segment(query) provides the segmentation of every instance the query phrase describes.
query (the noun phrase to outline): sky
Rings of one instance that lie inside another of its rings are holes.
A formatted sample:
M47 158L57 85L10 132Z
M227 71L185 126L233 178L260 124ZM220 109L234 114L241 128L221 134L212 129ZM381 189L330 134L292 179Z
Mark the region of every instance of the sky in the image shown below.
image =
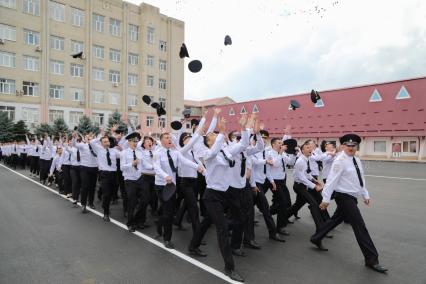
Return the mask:
M426 76L426 1L421 0L244 0L127 0L136 4L143 2L159 7L161 13L185 21L185 40L191 59L185 58L185 65L195 58L203 62L203 69L198 73L192 73L185 67L185 99L200 100L228 96L238 102L257 99L305 93L313 89L320 91L351 86ZM232 46L224 46L225 35L231 36L233 42Z

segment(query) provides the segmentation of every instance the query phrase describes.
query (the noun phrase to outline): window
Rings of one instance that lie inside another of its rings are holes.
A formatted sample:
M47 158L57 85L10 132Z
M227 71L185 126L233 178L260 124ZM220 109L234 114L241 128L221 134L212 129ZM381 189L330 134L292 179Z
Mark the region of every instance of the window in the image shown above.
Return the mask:
M322 99L318 99L320 100L317 100L316 104L315 102L315 107L324 107L324 103Z
M244 106L241 108L240 114L245 114L247 112Z
M119 99L120 97L118 93L110 93L110 103L114 105L118 105L120 101Z
M165 60L160 60L159 63L159 67L160 71L166 71L167 67L167 64Z
M38 109L30 108L22 108L21 117L22 120L28 123L34 123L39 122L39 111Z
M235 112L233 108L232 107L229 111L229 115L231 116L235 115Z
M23 81L23 89L24 95L29 96L39 96L39 84L34 82Z
M103 59L104 57L104 47L102 46L97 45L93 45L93 53L94 57L98 58L99 59Z
M161 107L166 108L166 98L159 98L159 103Z
M104 25L105 17L101 15L95 14L93 14L93 19L92 26L93 24L93 29L98 32L103 32L104 30Z
M380 94L377 90L378 89L375 89L370 97L369 102L378 102L382 101L382 98Z
M60 75L64 75L64 63L63 61L51 60L50 61L50 70L52 74Z
M64 111L60 110L49 110L49 122L52 123L56 120L60 118L63 119L64 117Z
M84 11L80 9L72 7L71 6L71 11L72 25L79 27L83 27L84 21Z
M50 35L50 48L53 49L61 51L65 50L64 49L64 38L56 36Z
M16 9L16 0L0 0L0 6L13 9Z
M403 143L402 152L407 153L417 153L417 142L415 141L403 141Z
M2 78L0 78L0 93L5 94L14 94L16 90L16 85L15 80L8 79Z
M386 152L386 141L374 141L374 152Z
M153 87L154 85L154 76L152 76L148 75L147 78L147 86Z
M111 35L116 36L120 36L121 32L120 31L120 27L121 23L120 21L116 19L110 18L109 29Z
M404 86L402 86L396 97L396 99L407 99L411 98L411 97L408 92Z
M97 103L102 104L100 103L105 103L105 95L103 91L101 91L93 90L92 93L94 102Z
M159 44L160 51L165 52L167 51L167 42L163 41L160 41Z
M137 65L138 63L138 54L130 53L129 52L128 59L128 63L131 65Z
M74 54L77 53L84 51L84 46L83 42L79 41L71 40L71 50Z
M154 56L148 55L147 56L146 61L146 65L149 66L153 67L154 65Z
M138 75L136 74L129 73L128 76L128 84L131 86L136 86L137 84Z
M52 84L50 85L49 94L50 98L55 99L63 99L64 95L64 88L63 86L53 85Z
M3 51L0 51L0 66L14 68L16 67L16 54Z
M34 16L39 16L40 14L40 0L24 0L23 3L23 12L29 14L36 15Z
M71 111L69 113L69 124L71 128L76 126L78 125L80 120L84 115L84 113L83 112Z
M252 113L258 113L259 111L257 106L256 104L253 106Z
M158 121L158 127L161 128L165 128L166 126L166 118L162 117L160 117Z
M146 125L147 127L151 127L153 126L154 118L153 116L147 116L146 121Z
M92 72L93 79L99 81L103 81L104 79L104 70L103 68L99 68L93 67Z
M159 88L163 90L166 90L166 80L164 79L159 79Z
M72 101L84 102L84 91L83 89L75 88L71 88L70 91L70 93Z
M131 41L136 41L138 40L139 28L137 25L129 24L129 37Z
M139 120L137 115L128 115L128 119L131 125L137 125L139 124Z
M104 117L105 117L103 113L93 113L92 116L92 118L95 123L95 124L102 125L104 124Z
M110 49L109 56L111 61L116 62L120 62L121 60L121 54L120 50L112 49Z
M11 26L3 24L0 24L0 38L6 40L12 41L16 41L16 27Z
M133 107L137 105L137 96L135 95L128 95L128 106Z
M154 42L154 35L155 29L152 27L148 27L147 30L147 41L149 44L153 44Z
M72 77L83 77L83 65L82 65L71 63L70 66L70 73Z
M8 118L11 120L14 120L15 118L15 107L7 106L0 106L0 112L6 112L8 114Z
M34 57L26 55L24 55L23 58L23 62L24 68L25 70L34 71L39 71L39 59L38 57Z
M109 81L115 83L119 83L120 81L120 71L110 70L109 71Z
M49 5L50 11L50 18L56 21L63 22L65 21L65 5L56 2L50 1Z
M24 30L24 42L29 45L39 45L40 41L40 34L37 32L25 29Z

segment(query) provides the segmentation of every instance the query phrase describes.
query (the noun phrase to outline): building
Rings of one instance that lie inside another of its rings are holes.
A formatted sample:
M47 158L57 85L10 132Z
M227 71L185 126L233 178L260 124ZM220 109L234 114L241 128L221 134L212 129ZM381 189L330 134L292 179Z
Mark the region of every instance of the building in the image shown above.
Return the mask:
M139 6L119 0L56 0L1 0L0 5L0 110L7 111L15 121L21 119L27 122L30 127L41 122L50 122L62 116L70 127L77 125L80 117L85 114L101 125L107 124L109 116L116 110L127 116L134 125L141 124L143 130L157 132L160 126L167 126L169 122L181 116L183 108L184 84L184 61L177 56L184 37L184 22L160 14L158 8L145 4ZM144 104L141 99L143 95L147 95L164 106L167 112L166 116L158 118L154 109ZM83 52L81 58L71 57L79 52Z
M256 112L272 136L281 137L284 133L284 129L289 129L293 137L300 143L308 139L313 139L319 143L323 140L337 141L344 134L352 132L357 133L363 138L360 147L360 155L367 158L426 160L426 77L405 80L324 91L320 91L321 100L314 104L310 101L310 94L304 94L229 104L222 107L222 112L228 120L228 130L238 129L237 120L240 114ZM298 101L302 106L294 111L290 107L290 103L293 99Z

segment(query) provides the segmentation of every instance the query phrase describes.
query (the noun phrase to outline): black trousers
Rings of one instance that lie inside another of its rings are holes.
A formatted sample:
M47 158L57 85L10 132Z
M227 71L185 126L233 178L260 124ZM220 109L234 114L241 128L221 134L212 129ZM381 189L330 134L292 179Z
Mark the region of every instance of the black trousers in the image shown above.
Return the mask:
M70 173L72 184L72 198L77 202L80 196L81 186L80 167L81 166L71 166L70 169Z
M336 210L330 220L325 223L325 225L312 236L312 240L322 240L328 233L345 220L347 220L351 225L357 241L365 259L365 264L370 265L378 264L378 253L370 236L358 207L356 198L347 194L335 192L335 200L337 204Z
M68 194L72 193L72 182L71 175L70 171L71 167L70 165L62 165L63 178L64 190L64 194Z
M198 182L197 189L198 187L197 198L199 202L200 214L200 215L204 217L205 216L207 211L205 207L203 198L205 190L206 190L206 183L205 176L200 173L198 173L198 178L197 176Z
M287 207L288 209L291 205L291 201L290 196L288 189L286 185L286 180L284 179L282 180L274 180L274 181L276 185L276 191L272 190L272 192L273 196L278 204L278 205L277 228L281 228L286 226L288 222Z
M16 154L11 154L11 160L10 158L11 163L10 164L12 168L16 169L17 167L17 165L19 161L19 156Z
M150 205L151 209L151 213L156 212L157 212L158 208L158 199L157 194L155 188L155 175L142 174L142 180L143 188L146 192L145 193L148 197L148 205ZM146 208L145 211L146 213Z
M93 205L94 201L94 197L96 185L98 174L98 168L96 167L92 167L80 166L81 188L81 204L86 207L88 201L89 205Z
M40 170L39 167L39 156L32 156L30 159L30 172L34 174L39 175Z
M293 188L293 189L297 195L295 203L288 209L288 216L291 216L298 212L300 208L304 206L308 202L310 211L316 226L317 232L321 228L324 223L324 220L322 216L324 213L320 210L318 202L316 198L315 190L308 190L306 186L303 184L295 182Z
M181 192L184 198L184 201L180 207L176 215L175 223L181 224L185 211L187 211L191 221L193 233L195 234L196 229L200 223L199 218L199 211L197 202L198 188L197 189L198 183L198 179L196 178L182 177L180 184Z
M254 207L254 193L248 181L246 187L241 192L241 208L243 219L243 236L244 242L248 242L254 240L255 236L254 235L254 214L255 216Z
M122 198L123 212L127 212L128 207L127 206L128 199L127 195L127 191L125 187L125 183L124 178L120 169L120 159L117 159L117 181L116 183L117 185L113 193L112 200L117 200L118 198L118 190L120 190L121 198Z
M40 180L41 182L45 182L47 180L50 168L52 161L53 160L49 160L39 159L40 169Z
M55 170L54 174L55 178L55 182L58 186L58 190L60 194L64 193L64 186L63 171L61 171Z
M274 236L277 232L277 228L276 227L275 222L270 212L269 204L265 195L265 193L270 183L266 181L263 184L259 183L256 184L260 191L255 194L254 198L254 202L258 208L259 210L263 215L265 223L268 229L269 234L270 236ZM253 225L250 229L251 230L250 234L253 235L253 240L254 238L254 222Z
M116 188L116 172L114 171L101 171L99 172L100 180L100 184L102 188L102 206L105 215L109 215L110 213L110 204L113 193L113 192Z
M27 163L27 153L21 153L20 156L20 164L22 168L23 169L25 170Z
M157 225L157 232L163 231L163 241L170 241L172 236L173 217L174 213L176 198L176 192L166 201L163 197L163 190L165 186L157 185L155 186L157 193L158 199L160 203L161 208L162 208L158 224Z
M149 191L145 190L143 183L143 177L140 177L137 181L125 180L125 189L126 187L128 201L127 202L127 226L131 227L135 227L140 224L144 223L146 219L146 207L148 203L149 199Z
M241 203L242 199L241 195L244 188L241 189L231 187L226 191L227 199L227 207L232 217L232 226L231 245L232 249L240 249L243 237L244 227L244 219L245 219Z

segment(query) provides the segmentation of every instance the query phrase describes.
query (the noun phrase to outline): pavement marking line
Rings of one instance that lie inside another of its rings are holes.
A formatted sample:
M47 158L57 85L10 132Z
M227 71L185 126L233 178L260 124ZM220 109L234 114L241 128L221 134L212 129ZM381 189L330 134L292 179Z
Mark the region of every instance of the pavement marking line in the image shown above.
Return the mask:
M369 175L365 175L363 176L370 177L382 178L393 179L408 180L419 181L426 181L426 179L416 178L400 177L385 176Z
M235 284L240 283L231 279L222 272L199 261L181 252L174 249L168 249L164 247L163 243L156 240L143 233L137 231L131 234L133 234L168 252L178 257L219 278L229 283ZM1 164L0 165L4 168L44 188L68 201L72 203L71 199L67 198L67 197L60 194L56 191L24 175ZM110 222L123 229L127 231L127 225L124 224L114 219L110 218ZM102 218L103 214L93 209L87 207L87 210ZM81 207L80 203L77 204Z

